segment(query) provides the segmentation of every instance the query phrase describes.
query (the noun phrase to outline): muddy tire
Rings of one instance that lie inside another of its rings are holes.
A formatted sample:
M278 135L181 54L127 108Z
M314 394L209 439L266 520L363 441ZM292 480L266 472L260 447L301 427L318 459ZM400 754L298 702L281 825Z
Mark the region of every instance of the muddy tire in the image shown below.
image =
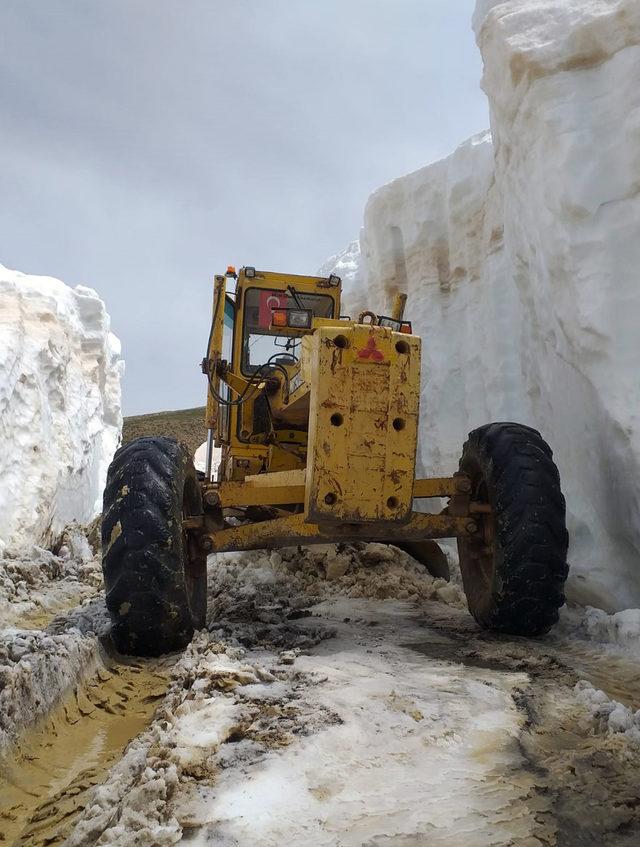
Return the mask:
M460 470L471 478L471 500L491 505L491 515L478 516L481 528L476 537L457 539L463 583L470 612L483 628L516 635L535 636L546 633L558 620L558 610L564 603L564 585L568 571L567 561L568 535L565 523L565 501L561 492L559 474L549 447L536 430L515 423L494 423L479 428L470 433L460 461Z
M204 627L206 614L206 557L182 529L183 517L202 514L202 499L193 464L187 446L166 437L143 437L128 443L117 451L109 469L104 496L102 531L102 562L106 594L106 603L112 619L112 638L118 650L126 654L150 656L181 649L191 640L194 630Z

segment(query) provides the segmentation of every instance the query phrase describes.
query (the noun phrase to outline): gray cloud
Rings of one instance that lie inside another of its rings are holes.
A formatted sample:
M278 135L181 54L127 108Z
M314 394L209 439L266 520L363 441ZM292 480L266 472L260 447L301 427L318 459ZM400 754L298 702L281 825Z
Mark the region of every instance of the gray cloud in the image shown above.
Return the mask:
M95 287L106 301L127 362L124 404L126 413L201 404L206 386L196 367L207 341L211 275L231 262L312 274L323 260L357 235L366 198L378 185L438 158L488 123L486 101L479 89L481 63L469 29L473 0L69 0L4 0L1 11L0 104L2 111L2 163L0 167L0 261L9 266Z

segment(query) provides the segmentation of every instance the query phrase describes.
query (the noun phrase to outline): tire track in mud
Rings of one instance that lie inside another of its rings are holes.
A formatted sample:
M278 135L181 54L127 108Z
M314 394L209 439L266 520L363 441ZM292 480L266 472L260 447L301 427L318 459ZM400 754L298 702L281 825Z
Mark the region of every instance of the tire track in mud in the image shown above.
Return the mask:
M25 732L18 745L0 759L0 846L5 847L55 847L62 844L85 805L89 790L103 779L109 767L118 760L127 744L145 728L152 719L158 702L163 698L168 686L168 664L139 660L126 663L107 660L106 664L62 701L45 721Z
M471 668L481 668L507 674L526 673L530 682L513 690L512 698L523 719L518 744L522 757L522 769L533 779L525 803L534 813L536 823L531 844L576 847L634 847L640 843L640 749L621 734L603 732L576 699L573 689L578 680L586 680L610 697L634 709L640 708L640 670L631 658L595 645L558 635L542 640L508 637L478 631L472 621L455 611L430 609L429 627L438 632L438 639L403 645L435 660L460 663Z

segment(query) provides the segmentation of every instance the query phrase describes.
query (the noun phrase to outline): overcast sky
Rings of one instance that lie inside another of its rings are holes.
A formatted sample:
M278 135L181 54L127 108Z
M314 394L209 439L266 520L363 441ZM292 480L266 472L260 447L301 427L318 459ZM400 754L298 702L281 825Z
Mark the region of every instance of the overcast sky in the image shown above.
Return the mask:
M474 0L2 0L0 7L0 262L10 267L94 287L105 300L126 359L123 406L125 414L202 405L206 386L197 366L206 346L211 300L211 277L230 263L298 273L315 273L321 263L358 235L365 199L379 185L446 155L466 137L488 126L487 102L479 87L482 64L469 27Z

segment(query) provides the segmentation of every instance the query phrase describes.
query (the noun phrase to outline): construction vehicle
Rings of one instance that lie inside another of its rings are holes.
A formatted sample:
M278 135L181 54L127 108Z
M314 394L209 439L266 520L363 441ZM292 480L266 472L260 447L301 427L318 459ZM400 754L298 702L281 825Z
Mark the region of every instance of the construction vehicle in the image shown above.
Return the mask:
M414 478L419 427L421 341L404 315L406 296L398 293L389 316L367 311L352 318L341 314L341 279L333 274L327 278L264 272L246 266L214 277L213 317L202 369L207 378L207 461L203 478L199 478L186 445L168 437L140 438L121 447L111 463L105 493L102 531L104 576L115 644L122 653L153 655L182 648L206 622L208 554L332 542L384 541L408 552L435 576L448 578L447 559L435 539L456 538L468 609L482 628L530 637L545 633L557 620L567 574L565 504L551 450L536 430L516 423L492 423L471 431L458 468L450 477ZM425 498L437 506L433 512L413 510ZM222 450L214 478L214 446Z

